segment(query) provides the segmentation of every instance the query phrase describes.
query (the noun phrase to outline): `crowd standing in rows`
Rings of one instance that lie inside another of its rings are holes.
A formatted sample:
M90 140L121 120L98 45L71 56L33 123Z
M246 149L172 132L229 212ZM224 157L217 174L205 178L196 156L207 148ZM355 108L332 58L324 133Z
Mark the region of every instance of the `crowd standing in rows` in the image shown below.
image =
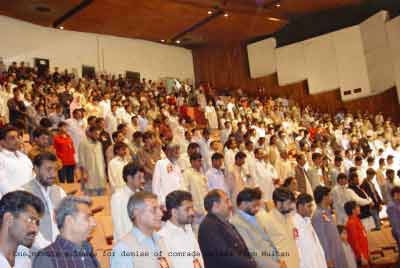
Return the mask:
M80 182L86 196L111 195L111 208L115 243L110 260L111 267L221 267L338 268L369 267L368 232L381 229L381 218L388 215L395 240L400 244L400 129L390 119L378 114L340 112L334 115L320 113L310 107L301 107L289 99L265 97L250 98L241 94L220 97L208 84L195 89L185 82L168 89L161 83L145 79L135 83L122 77L103 74L93 78L81 78L57 68L51 74L43 74L24 64L14 63L7 68L0 62L0 224L0 267L99 267L98 262L87 239L95 223L90 211L90 198L69 196L56 184ZM188 115L188 107L194 107L204 115L206 120Z

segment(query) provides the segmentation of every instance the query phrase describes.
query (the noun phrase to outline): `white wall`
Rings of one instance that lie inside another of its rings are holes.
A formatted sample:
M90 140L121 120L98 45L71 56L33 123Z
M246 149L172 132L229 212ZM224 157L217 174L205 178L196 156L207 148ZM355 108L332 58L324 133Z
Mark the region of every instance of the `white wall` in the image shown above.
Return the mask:
M247 46L248 57L249 61L250 73L251 78L256 78L265 76L271 74L276 73L277 70L276 65L276 57L275 53L276 49L276 42L275 38L270 38L262 41L251 44Z
M303 42L305 54L305 66L308 82L310 94L315 94L333 90L339 88L339 83L335 48L332 34L328 34L307 40Z
M275 49L276 61L276 67L279 85L282 86L307 80L310 94L316 94L340 88L342 100L344 101L356 99L378 94L391 88L396 85L400 101L400 52L400 17L390 20L388 11L380 11L358 25L340 30L286 46Z
M33 64L33 58L49 58L51 67L57 66L71 70L75 67L80 75L82 65L94 66L97 71L102 71L104 61L104 70L111 73L120 73L124 74L126 70L140 72L142 77L157 79L164 77L171 77L194 80L193 60L191 51L187 49L141 40L115 37L111 36L61 30L39 26L0 15L0 34L2 38L0 44L0 55L7 64L13 61L27 61Z
M386 24L389 19L389 15L387 11L381 11L360 24L360 28L363 41L364 52L366 59L367 66L371 90L372 93L380 93L394 86L395 84L393 70L393 64L389 47L388 36L386 29Z
M282 86L303 81L307 79L306 61L305 57L304 44L301 42L282 47L276 49L276 58L277 64L278 82L281 87Z

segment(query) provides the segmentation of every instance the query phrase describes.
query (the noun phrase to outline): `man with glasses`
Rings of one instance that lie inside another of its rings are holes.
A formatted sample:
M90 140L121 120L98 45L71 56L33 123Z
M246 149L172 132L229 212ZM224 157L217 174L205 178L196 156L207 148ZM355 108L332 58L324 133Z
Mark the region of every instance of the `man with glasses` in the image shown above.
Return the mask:
M27 248L31 247L39 230L40 218L44 210L44 206L41 200L35 196L25 191L15 191L4 195L0 201L0 267L6 267L23 268L30 267L29 251Z

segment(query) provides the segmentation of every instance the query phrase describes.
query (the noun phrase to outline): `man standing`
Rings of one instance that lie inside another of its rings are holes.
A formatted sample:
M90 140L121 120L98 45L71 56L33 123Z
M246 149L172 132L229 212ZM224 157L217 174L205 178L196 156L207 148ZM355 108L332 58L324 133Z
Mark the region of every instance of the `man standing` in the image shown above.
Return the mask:
M313 210L313 199L311 195L307 194L300 194L297 199L296 203L296 207L297 211L293 217L293 221L295 228L295 233L297 234L296 241L299 250L300 262L300 268L327 268L327 264L324 252L317 235L312 225L310 216L311 217Z
M167 214L169 218L165 225L161 229L158 233L165 241L165 245L169 253L182 252L192 253L192 255L178 256L171 255L172 268L197 268L204 267L204 264L199 245L191 226L194 220L195 212L192 199L192 196L189 192L177 190L168 194L166 198L166 204Z
M295 168L295 177L298 183L298 191L301 193L312 193L312 189L309 180L308 175L305 169L306 162L305 157L303 154L299 154L296 156L296 160L297 164Z
M144 172L142 167L136 163L131 162L124 166L122 173L122 176L125 183L125 186L112 194L111 201L111 211L113 224L114 236L114 240L117 241L119 240L127 233L132 229L132 222L129 217L127 211L127 207L129 198L135 193L143 190L145 181L144 176Z
M32 245L38 232L39 228L40 217L44 210L43 204L39 198L25 191L15 191L4 195L0 201L0 267L6 267L23 268L30 267L30 260L25 257L20 257L17 255L23 247L30 248Z
M94 253L92 247L86 240L96 225L95 221L91 213L91 202L88 198L82 197L66 196L61 202L55 212L55 216L60 233L60 234L54 242L47 247L37 253L38 256L33 260L32 268L56 268L60 267L67 268L83 267L88 268L96 268L101 267Z
M248 180L247 182L248 177L246 173L246 171L244 167L246 156L246 154L240 151L241 152L236 153L234 163L232 166L225 168L229 168L228 176L228 180L229 184L231 200L236 200L236 197L239 192L244 189L247 184L248 186Z
M332 198L330 194L330 189L326 187L322 186L317 186L314 192L314 196L317 208L313 215L312 219L312 223L315 230L319 238L321 244L324 250L328 268L337 268L335 267L347 268L347 264L344 252L339 234L331 212Z
M229 193L229 189L225 179L224 169L223 171L222 167L224 159L224 158L222 154L218 152L216 152L212 155L211 159L211 163L212 167L206 172L206 175L208 180L208 184L209 190L218 189L222 190L227 193Z
M200 225L198 239L199 237L199 243L204 259L205 267L210 268L230 267L233 268L253 268L257 267L256 261L254 259L250 254L243 238L237 230L228 220L231 214L232 209L232 205L226 193L220 190L216 189L209 192L204 199L204 207L208 213Z
M31 160L24 154L19 151L20 143L20 137L18 131L18 129L12 126L8 126L0 130L0 144L2 149L0 151L0 196L5 194L8 192L19 189L23 185L29 182L33 177L32 168L33 168Z
M79 165L81 168L83 176L84 187L84 191L89 195L100 195L104 194L106 181L105 176L105 166L101 143L99 140L100 129L95 126L90 126L87 132L87 137L80 143L79 150Z
M299 268L300 260L298 250L295 239L296 239L296 233L292 222L292 218L290 214L292 210L294 200L295 200L293 193L285 188L281 187L274 190L273 195L273 199L275 207L268 213L259 215L260 223L266 233L271 239L281 256L282 260L284 260L288 268Z
M153 191L152 192L156 194L161 204L165 204L165 198L167 194L173 191L177 190L182 189L182 185L183 177L180 168L176 162L179 157L179 145L175 144L167 144L165 151L167 158L157 161L153 175L152 186Z
M65 122L66 122L68 126L67 130L73 141L74 146L75 150L75 158L77 162L78 160L78 149L81 142L85 137L85 130L86 126L84 121L83 118L82 110L80 109L74 109L72 115L73 117L66 120Z
M313 190L319 185L323 185L324 183L322 177L322 172L321 168L322 160L322 155L319 153L313 153L312 156L312 164L308 171L308 176L311 186Z
M267 163L265 159L266 155L263 149L257 148L255 151L255 157L256 159L253 174L254 172L254 176L253 176L255 184L260 188L264 196L264 200L268 201L272 201L272 194L275 188L274 183L278 180L278 175L274 167L269 163Z
M48 246L48 245L54 241L59 233L55 220L54 214L54 210L59 204L66 194L62 188L54 184L57 177L57 159L55 155L46 151L36 156L33 161L36 177L22 187L22 188L40 198L45 206L43 217L41 218L39 232L37 237L33 246L34 250L38 250Z
M400 248L400 187L396 186L391 190L392 201L388 204L387 209L388 217L392 227L392 232L393 236L397 242L398 248Z
M238 209L231 219L231 223L235 226L238 231L243 238L250 252L256 255L254 257L258 267L275 268L282 268L287 267L285 263L279 260L279 254L275 246L269 237L265 232L257 220L256 216L259 212L261 207L262 191L258 188L246 188L238 194L236 202Z
M43 128L38 128L34 130L32 135L34 143L31 150L28 153L28 157L33 161L34 158L41 153L45 152L49 152L54 154L56 153L54 148L51 144L50 146L51 138L51 134L47 129ZM60 162L60 166L61 168L61 164Z
M161 153L160 144L155 137L153 132L148 131L143 134L142 138L143 142L143 146L138 152L137 157L140 164L144 169L145 178L146 182L146 190L148 187L151 191L152 184L152 180L153 174L157 161L161 159Z
M152 193L146 192L138 192L130 197L127 208L129 217L133 223L133 227L130 232L121 238L113 248L112 254L110 260L110 268L125 268L172 267L167 252L164 241L156 232L161 228L162 211L157 196ZM142 254L133 254L139 252Z
M360 188L366 192L368 196L372 199L374 205L370 207L370 213L374 220L376 229L380 231L381 225L380 220L379 213L382 208L382 201L380 196L374 184L373 180L375 176L376 173L374 169L370 168L368 168L366 172L367 176L366 178L361 185Z
M109 162L108 166L108 170L109 180L112 192L114 192L119 189L125 186L125 183L123 179L123 169L125 165L129 163L129 151L128 146L124 143L120 142L115 144L113 149L114 153L114 158Z
M195 214L195 222L196 224L200 223L201 218L205 215L205 209L204 211L203 201L208 191L208 181L206 176L202 172L202 155L199 153L195 153L190 156L191 168L187 169L183 174L183 188L191 193L193 199L193 203Z

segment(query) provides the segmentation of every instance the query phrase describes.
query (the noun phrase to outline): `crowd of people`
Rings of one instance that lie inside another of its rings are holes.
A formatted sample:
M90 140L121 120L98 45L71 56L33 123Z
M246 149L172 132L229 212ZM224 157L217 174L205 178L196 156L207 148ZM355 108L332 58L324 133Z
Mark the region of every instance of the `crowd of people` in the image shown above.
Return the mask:
M144 79L134 82L122 77L103 74L93 78L80 78L66 71L41 72L22 63L12 63L8 68L0 64L0 267L100 267L93 249L87 239L96 224L92 215L90 196L110 195L114 244L110 259L111 268L158 267L317 268L341 268L370 267L367 233L382 229L382 218L389 218L394 239L400 244L400 127L381 114L339 112L335 115L320 113L310 107L301 107L290 99L262 96L252 98L239 94L221 97L206 85L196 89L185 83L168 89L162 83ZM80 183L84 196L68 196L58 183ZM195 106L206 118L205 124L185 112L187 106Z

